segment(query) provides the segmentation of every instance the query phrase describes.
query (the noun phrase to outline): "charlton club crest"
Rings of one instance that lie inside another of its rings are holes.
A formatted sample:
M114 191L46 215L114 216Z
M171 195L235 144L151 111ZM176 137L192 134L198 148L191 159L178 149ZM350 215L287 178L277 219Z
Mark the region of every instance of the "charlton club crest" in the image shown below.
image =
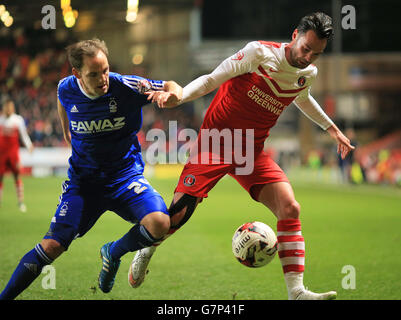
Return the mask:
M196 180L194 176L192 175L188 175L184 178L183 183L184 185L189 187L194 185L195 184L195 180Z
M304 76L301 76L298 80L298 84L301 88L302 87L305 85L306 79Z

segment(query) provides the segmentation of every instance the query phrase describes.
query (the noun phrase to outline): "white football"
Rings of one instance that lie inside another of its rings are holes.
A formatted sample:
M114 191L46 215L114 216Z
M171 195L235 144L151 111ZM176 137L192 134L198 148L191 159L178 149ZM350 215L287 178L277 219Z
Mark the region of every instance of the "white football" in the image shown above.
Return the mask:
M248 267L261 267L266 265L272 261L277 251L277 238L275 232L267 225L261 222L254 221L246 223L237 228L232 239L232 251L237 260L242 264Z

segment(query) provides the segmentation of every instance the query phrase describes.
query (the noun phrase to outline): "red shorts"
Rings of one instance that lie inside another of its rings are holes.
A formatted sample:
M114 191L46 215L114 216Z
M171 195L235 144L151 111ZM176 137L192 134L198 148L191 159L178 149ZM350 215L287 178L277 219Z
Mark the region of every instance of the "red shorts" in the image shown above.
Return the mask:
M252 198L257 201L260 190L263 185L276 182L289 182L289 181L283 170L263 151L256 154L254 158L253 172L245 175L237 174L235 169L239 166L235 164L197 164L187 163L182 172L177 186L174 192L182 192L196 197L205 198L208 196L208 192L212 189L221 178L227 174L231 176L238 181L243 188L248 191Z
M15 173L19 172L19 164L20 160L19 153L18 151L8 151L4 154L0 154L0 175L3 175L7 170L8 169Z

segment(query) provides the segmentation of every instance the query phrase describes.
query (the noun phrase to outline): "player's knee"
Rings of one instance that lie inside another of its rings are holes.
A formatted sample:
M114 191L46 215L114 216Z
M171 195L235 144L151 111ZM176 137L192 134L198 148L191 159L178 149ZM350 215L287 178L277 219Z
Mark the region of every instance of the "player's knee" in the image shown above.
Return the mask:
M170 228L170 219L168 215L166 214L162 214L164 215L160 215L160 218L159 216L156 222L158 227L158 228L163 235L162 236L167 233Z
M156 239L158 239L162 237L167 233L170 228L170 219L168 215L162 212L155 212L150 215L146 221L143 221L144 226L145 226L152 236Z
M41 245L47 256L53 260L54 260L60 256L66 249L56 240L52 239L44 239L41 241Z
M300 214L300 210L301 208L299 203L295 200L293 200L285 205L282 211L282 218L289 219L299 219Z

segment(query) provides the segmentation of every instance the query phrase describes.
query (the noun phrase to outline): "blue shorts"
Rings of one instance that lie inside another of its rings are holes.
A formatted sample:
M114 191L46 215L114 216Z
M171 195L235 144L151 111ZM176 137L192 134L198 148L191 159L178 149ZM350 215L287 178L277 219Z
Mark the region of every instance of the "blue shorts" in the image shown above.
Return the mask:
M141 174L117 186L75 184L70 181L63 182L63 192L60 197L60 201L55 214L52 219L49 230L44 237L44 239L53 239L57 241L67 250L72 241L78 237L82 237L85 233L89 231L103 213L109 210L114 212L127 221L134 223L138 223L148 214L154 212L162 212L168 215L168 211L164 200Z

